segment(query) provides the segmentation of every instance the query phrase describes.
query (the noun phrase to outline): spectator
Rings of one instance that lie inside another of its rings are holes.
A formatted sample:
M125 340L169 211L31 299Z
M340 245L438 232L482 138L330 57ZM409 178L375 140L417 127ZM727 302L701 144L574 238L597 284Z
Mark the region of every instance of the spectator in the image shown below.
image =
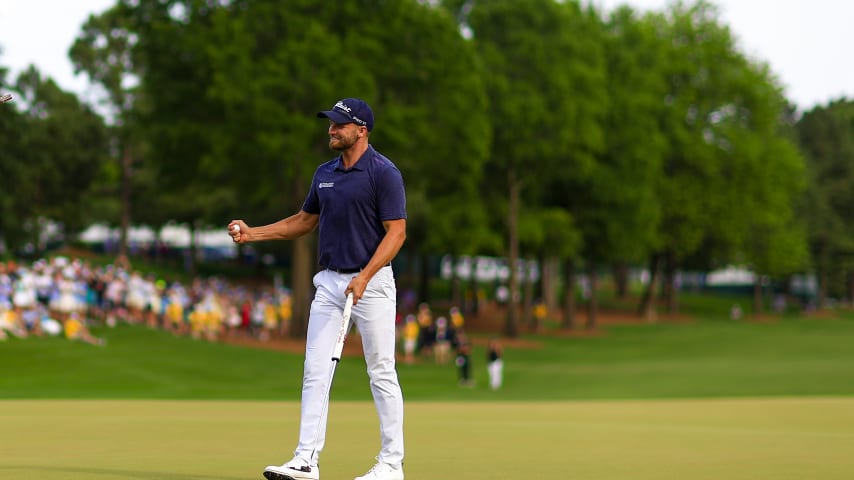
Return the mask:
M263 296L257 296L251 314L251 329L253 337L258 338L262 337L267 301Z
M491 338L488 344L487 351L487 367L489 379L489 385L492 390L497 390L502 386L503 368L503 354L501 344L497 338Z
M18 315L13 309L11 303L5 300L0 301L0 340L5 340L7 337L7 333L20 338L28 337L26 328Z
M455 306L450 308L449 314L451 327L454 331L458 331L463 329L464 325L464 317L458 307Z
M415 315L410 314L405 317L403 332L403 341L405 362L409 364L414 363L416 347L420 329L417 321Z
M132 272L127 283L126 303L129 313L129 321L132 323L139 323L143 321L144 311L149 303L149 299L146 293L145 281L139 272Z
M544 302L540 301L534 305L533 310L533 315L535 320L535 324L538 328L542 328L545 321L548 315L548 308Z
M104 339L98 338L91 334L91 333L86 326L84 320L80 318L79 312L73 312L64 320L63 324L64 332L67 339L74 340L79 340L93 345L102 346L106 343Z
M279 321L277 309L272 296L266 292L263 296L264 309L263 316L263 328L259 338L263 341L268 341L277 330Z
M473 387L474 383L470 375L470 347L468 342L461 342L457 348L455 363L458 370L458 385L462 387Z
M50 308L62 323L73 313L77 312L86 306L80 305L76 292L76 287L73 275L73 271L66 268L61 271L57 271L54 275L54 279L56 287L56 292L50 302Z
M166 303L165 312L165 320L163 324L165 328L179 334L185 333L186 330L184 320L184 303L181 291L176 285L169 289L165 299Z
M286 289L282 289L279 294L279 316L281 321L280 328L282 332L288 331L292 316L292 299L290 291Z
M113 328L117 323L118 319L126 320L125 298L126 288L126 284L123 277L124 272L115 271L108 274L106 281L107 285L105 293L105 305L106 325Z
M14 306L14 311L19 320L22 321L27 331L37 335L41 334L40 322L37 321L38 317L34 315L37 304L37 300L35 286L35 278L32 272L22 268L18 269L18 278L14 282L14 292L12 302Z
M239 333L241 325L241 317L239 307L239 298L232 298L226 303L225 312L226 317L225 319L226 337L231 338L235 338Z
M446 317L439 317L436 321L436 333L434 349L434 357L436 363L442 365L447 364L450 358L451 340L451 334Z
M421 303L416 316L419 327L419 336L417 348L417 352L427 356L433 354L433 348L436 338L436 331L432 316L432 311L427 303Z

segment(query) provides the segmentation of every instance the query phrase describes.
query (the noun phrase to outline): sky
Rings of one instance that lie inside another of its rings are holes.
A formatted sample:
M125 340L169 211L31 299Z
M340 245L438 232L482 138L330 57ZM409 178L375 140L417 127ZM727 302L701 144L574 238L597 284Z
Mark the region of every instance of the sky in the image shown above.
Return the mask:
M783 87L787 97L803 111L842 97L854 98L854 62L850 62L845 50L854 45L854 29L850 25L854 17L854 0L711 0L720 8L722 21L729 26L737 39L740 49L752 59L767 63ZM0 65L11 69L10 80L29 65L34 64L43 75L51 76L63 88L88 98L92 93L84 75L75 75L67 53L88 15L102 12L114 4L116 0L0 0ZM591 0L608 12L620 4L627 4L641 10L661 10L669 4L669 0Z

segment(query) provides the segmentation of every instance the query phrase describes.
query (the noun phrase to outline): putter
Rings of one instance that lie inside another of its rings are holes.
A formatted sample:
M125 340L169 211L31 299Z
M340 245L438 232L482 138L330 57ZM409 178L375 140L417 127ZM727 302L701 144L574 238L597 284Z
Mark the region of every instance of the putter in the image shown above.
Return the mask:
M353 294L351 293L347 296L344 307L342 318L335 346L332 355L329 376L329 380L323 401L324 408L322 412L315 438L314 444L316 448L322 426L328 413L328 406L331 389L336 367L340 360L342 354L344 343L349 327L351 314L353 303Z
M336 367L341 357L346 336L348 331L353 303L353 294L349 293L346 299L336 341L332 354L329 375L329 379L323 400L323 406L314 441L314 452L312 452L312 458L315 455L322 426L328 413L328 402L331 390L332 383ZM267 480L285 480L290 479L292 477L269 471L264 471L263 474Z
M4 95L0 95L0 104L5 103L9 101L13 98L11 94L2 94Z

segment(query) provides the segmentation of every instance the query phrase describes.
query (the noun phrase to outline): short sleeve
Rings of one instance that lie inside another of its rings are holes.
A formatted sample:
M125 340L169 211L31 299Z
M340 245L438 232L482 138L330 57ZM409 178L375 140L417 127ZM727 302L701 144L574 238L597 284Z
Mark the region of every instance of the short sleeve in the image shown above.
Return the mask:
M381 175L377 187L377 196L378 214L381 221L401 219L406 218L406 201L404 184L402 176L399 170L392 166L384 170Z
M302 209L304 211L311 214L320 214L320 207L317 193L318 171L320 169L316 170L308 193L303 204Z

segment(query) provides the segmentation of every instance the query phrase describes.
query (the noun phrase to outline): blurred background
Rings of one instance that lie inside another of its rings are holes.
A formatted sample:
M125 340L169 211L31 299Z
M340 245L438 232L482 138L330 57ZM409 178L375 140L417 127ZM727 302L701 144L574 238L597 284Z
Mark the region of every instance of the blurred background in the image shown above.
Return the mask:
M99 269L142 273L162 292L170 284L214 277L239 285L266 285L289 294L289 319L275 333L302 338L316 265L315 237L235 247L224 228L235 217L254 225L276 221L300 209L315 168L335 155L327 147L326 124L313 115L343 97L363 97L373 108L378 122L370 142L400 167L408 190L408 240L395 261L402 318L426 302L439 311L458 306L468 325L514 337L525 331L595 329L601 315L629 315L648 322L680 313L681 298L702 293L722 298L722 314L738 318L850 305L854 296L854 107L851 74L830 69L845 65L839 21L850 7L838 2L750 2L751 8L732 2L587 2L544 0L407 0L387 1L135 0L72 2L0 2L0 92L15 96L0 108L0 253L9 271L43 268L39 260L60 256Z

